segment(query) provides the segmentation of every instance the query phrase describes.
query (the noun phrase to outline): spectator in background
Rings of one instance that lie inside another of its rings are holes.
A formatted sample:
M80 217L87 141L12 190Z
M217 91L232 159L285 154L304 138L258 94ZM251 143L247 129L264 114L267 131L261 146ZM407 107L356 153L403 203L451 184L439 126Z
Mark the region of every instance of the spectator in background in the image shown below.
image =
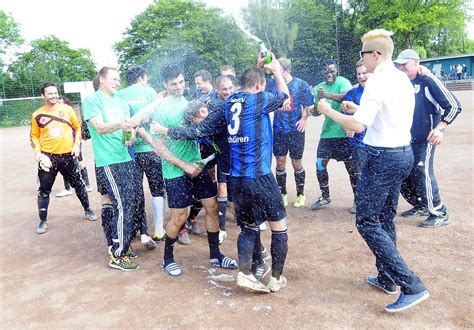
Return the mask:
M462 68L461 64L458 64L456 67L457 80L461 80L462 74Z
M467 78L467 66L468 65L464 64L462 66L462 79L466 80Z

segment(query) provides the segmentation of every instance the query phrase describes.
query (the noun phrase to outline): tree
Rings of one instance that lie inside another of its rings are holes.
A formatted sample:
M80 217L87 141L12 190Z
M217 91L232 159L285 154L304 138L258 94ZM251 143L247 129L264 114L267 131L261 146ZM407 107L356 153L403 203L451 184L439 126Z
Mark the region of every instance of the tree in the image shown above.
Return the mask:
M5 89L5 94L6 98L19 97L39 96L39 87L46 81L51 81L60 84L66 81L82 81L91 80L94 76L96 72L95 66L92 60L90 51L86 49L75 50L70 48L68 43L53 36L50 36L45 38L36 40L30 43L32 48L29 52L20 53L15 61L8 66L7 70L3 75L3 81Z
M6 53L7 49L13 46L20 46L23 42L21 35L19 26L12 16L8 15L2 10L0 10L0 68L3 67L3 55Z
M118 54L120 68L122 72L132 65L140 64L147 68L151 76L150 83L156 88L162 87L159 75L162 66L167 63L177 63L183 66L187 80L192 80L193 74L200 69L206 69L215 75L223 64L231 64L240 72L249 67L255 65L256 59L257 45L245 39L244 34L240 31L231 17L223 16L221 10L214 8L208 8L200 1L162 0L151 5L131 22L131 27L126 30L123 40L116 44L115 48Z

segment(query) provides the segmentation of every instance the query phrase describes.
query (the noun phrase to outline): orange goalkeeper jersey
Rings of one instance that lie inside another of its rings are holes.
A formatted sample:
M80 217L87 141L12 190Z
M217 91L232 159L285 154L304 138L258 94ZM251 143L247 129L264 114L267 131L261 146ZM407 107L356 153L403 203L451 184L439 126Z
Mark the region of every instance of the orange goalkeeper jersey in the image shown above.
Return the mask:
M63 104L55 104L54 109L47 109L44 105L33 113L31 123L31 129L30 136L32 147L36 152L40 151L55 154L71 153L74 144L80 145L81 134L80 125L73 107Z

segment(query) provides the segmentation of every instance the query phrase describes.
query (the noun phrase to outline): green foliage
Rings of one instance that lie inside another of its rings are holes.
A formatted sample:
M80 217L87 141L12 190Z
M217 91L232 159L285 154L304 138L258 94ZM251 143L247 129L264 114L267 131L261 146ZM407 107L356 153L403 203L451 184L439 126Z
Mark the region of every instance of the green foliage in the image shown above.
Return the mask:
M120 70L124 71L132 65L140 64L145 66L151 74L150 84L156 88L161 89L162 85L159 78L161 67L168 63L176 63L183 66L187 80L193 81L193 74L200 69L206 69L216 76L221 66L225 64L232 64L239 73L254 64L258 47L245 39L243 34L238 28L231 17L223 16L221 10L214 8L208 8L199 1L184 1L162 0L151 5L131 22L131 26L124 34L124 39L114 46L119 56Z
M39 88L46 81L57 83L61 88L60 84L65 81L82 81L91 80L96 72L94 64L91 58L91 54L89 50L83 49L76 50L69 48L69 44L53 36L50 36L45 38L36 40L31 43L32 50L19 54L16 60L11 64L3 75L4 94L6 98L36 96L40 96Z
M0 10L0 53L3 53L6 48L10 46L17 46L24 42L21 36L20 29L18 24L13 17L7 14L2 10Z

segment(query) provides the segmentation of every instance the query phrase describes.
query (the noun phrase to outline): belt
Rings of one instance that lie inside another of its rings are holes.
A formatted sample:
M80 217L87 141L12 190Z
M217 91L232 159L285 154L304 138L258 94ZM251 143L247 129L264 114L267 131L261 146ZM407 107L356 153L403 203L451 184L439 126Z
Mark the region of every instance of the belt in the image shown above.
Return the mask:
M367 145L366 144L365 148L367 152L375 156L377 156L384 152L394 153L397 152L402 152L411 150L411 145L402 146L396 147L378 147Z

